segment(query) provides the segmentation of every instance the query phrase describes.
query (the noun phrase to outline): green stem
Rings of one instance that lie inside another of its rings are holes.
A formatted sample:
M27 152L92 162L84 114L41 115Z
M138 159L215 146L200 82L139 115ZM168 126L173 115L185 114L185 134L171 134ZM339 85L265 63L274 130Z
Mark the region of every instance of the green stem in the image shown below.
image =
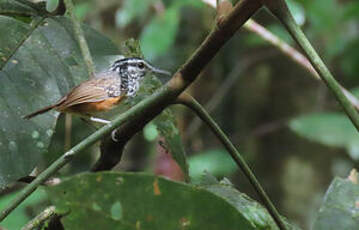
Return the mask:
M176 103L182 104L186 106L195 112L199 116L201 120L209 126L212 131L225 147L233 159L248 179L261 199L264 204L279 228L279 229L284 230L287 228L281 217L279 213L271 201L258 181L252 171L236 148L214 120L211 117L203 107L191 96L185 93L177 99Z
M195 52L187 61L174 75L169 82L155 93L137 104L133 107L120 115L110 123L104 126L95 132L75 146L53 163L45 170L33 181L28 185L4 208L0 214L0 222L40 185L67 163L82 150L91 145L110 132L125 122L139 122L140 119L152 119L160 113L165 108L175 100L196 78L200 72L219 50L233 35L258 9L262 7L261 3L251 0L243 0L234 7L231 13L222 20L221 24L216 27L207 37Z
M93 62L84 34L81 25L79 21L76 17L74 13L74 5L72 1L73 0L65 0L66 9L70 16L73 24L74 30L74 32L78 41L81 51L83 57L87 68L88 73L90 77L94 76L95 71Z
M326 84L328 87L334 94L338 102L339 102L357 130L359 131L359 115L358 113L352 104L344 94L340 85L335 79L314 49L304 34L300 27L296 23L288 8L287 3L283 0L262 0L272 13L283 23L294 39L302 49L315 69L319 74L321 78Z
M56 215L55 210L55 206L51 206L47 208L38 215L23 227L21 230L31 230L36 228L43 224L45 221L51 218Z

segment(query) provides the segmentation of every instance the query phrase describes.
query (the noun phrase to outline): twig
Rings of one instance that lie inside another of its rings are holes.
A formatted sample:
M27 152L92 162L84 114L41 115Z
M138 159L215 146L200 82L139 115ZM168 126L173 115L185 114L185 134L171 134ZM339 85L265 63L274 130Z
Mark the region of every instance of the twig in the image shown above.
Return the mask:
M315 69L313 67L309 60L302 54L297 50L289 45L278 37L252 19L250 19L244 24L243 28L256 34L264 40L275 47L279 50L285 55L291 59L300 66L307 70L314 78L318 80L322 80ZM343 92L347 97L348 99L359 112L359 100L350 92L346 89L344 87L340 86ZM206 3L211 7L216 8L216 0L201 0Z
M331 90L334 95L343 108L347 115L350 119L355 127L359 132L359 115L356 110L343 92L342 88L332 75L328 69L314 49L304 34L301 29L296 23L288 8L287 3L283 0L262 0L268 8L283 24L292 36L297 43L302 49L313 66L319 74L322 80L326 83L327 87Z
M30 230L35 229L35 228L40 226L47 220L51 218L55 215L56 215L55 210L55 206L50 206L44 210L38 215L28 223L20 230Z
M88 73L90 77L94 76L94 71L95 73L93 61L88 47L86 39L85 39L83 31L80 23L76 18L75 14L74 13L74 6L72 0L65 0L66 9L70 16L73 24L74 32L79 44L81 51L83 57L87 68Z
M286 228L284 223L279 213L269 198L244 159L226 135L211 117L205 109L191 96L183 92L177 100L176 103L182 104L186 106L196 113L199 118L205 123L209 126L212 131L225 147L233 159L248 179L252 185L269 212L276 223L280 229L285 230Z
M196 78L200 72L216 54L219 50L234 34L258 9L262 7L262 3L251 0L242 0L236 5L231 13L223 19L207 37L195 52L170 80L167 84L162 87L155 93L137 104L130 109L120 115L110 123L104 126L76 145L53 163L36 178L32 183L28 185L4 208L0 214L0 222L26 198L42 183L66 164L72 160L74 156L100 139L125 122L135 122L141 119L150 120L159 114L166 107L178 97Z

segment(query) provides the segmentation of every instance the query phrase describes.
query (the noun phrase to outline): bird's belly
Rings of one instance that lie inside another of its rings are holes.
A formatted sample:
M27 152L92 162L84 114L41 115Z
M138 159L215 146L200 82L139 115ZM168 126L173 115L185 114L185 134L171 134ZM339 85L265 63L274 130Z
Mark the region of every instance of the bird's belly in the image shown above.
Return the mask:
M87 114L92 114L100 112L103 112L111 110L114 106L120 103L124 98L124 96L121 96L117 97L109 98L107 99L102 101L96 102L86 102L68 107L62 112L66 112L75 113L86 115Z

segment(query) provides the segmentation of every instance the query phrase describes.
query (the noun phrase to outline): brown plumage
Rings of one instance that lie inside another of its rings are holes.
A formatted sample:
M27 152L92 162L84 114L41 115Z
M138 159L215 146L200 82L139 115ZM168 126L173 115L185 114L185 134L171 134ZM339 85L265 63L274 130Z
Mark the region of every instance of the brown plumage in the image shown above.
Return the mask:
M122 101L126 97L125 95L115 96L110 96L109 93L108 88L115 85L119 88L121 83L121 79L113 74L115 72L100 76L84 82L72 89L67 95L62 98L56 103L52 105L46 107L34 112L28 115L24 116L25 119L29 119L40 114L47 112L50 110L54 109L60 112L66 112L79 114L84 115L90 115L95 113L109 110Z

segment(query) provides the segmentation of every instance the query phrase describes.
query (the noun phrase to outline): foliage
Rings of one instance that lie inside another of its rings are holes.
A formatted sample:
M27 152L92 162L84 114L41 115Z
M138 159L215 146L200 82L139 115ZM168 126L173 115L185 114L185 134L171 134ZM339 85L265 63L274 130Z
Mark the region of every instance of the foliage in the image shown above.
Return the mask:
M240 69L243 76L228 89L221 104L214 109L213 116L240 147L266 189L281 211L304 228L310 226L314 229L354 229L358 225L357 210L358 185L340 178L333 179L319 210L316 200L334 175L345 175L350 168L357 166L359 157L358 134L348 119L338 108L334 100L323 87L304 77L309 75L282 56L262 38L242 31L240 36L235 36L203 73L203 77L188 91L205 103L216 97L224 79L231 76L239 63L248 62L249 69ZM255 196L225 151L219 148L214 136L203 128L190 137L186 132L192 117L178 108L168 108L144 128L144 136L135 137L128 146L120 168L156 171L156 156L160 153L156 148L164 136L166 151L172 154L183 172L193 180L188 185L153 176L135 173L107 173L68 175L89 169L98 153L98 146L84 154L67 169L61 172L61 176L71 176L62 183L48 189L52 203L56 204L59 212L68 214L62 220L68 229L80 226L86 228L85 222L113 229L113 224L125 229L150 227L167 228L180 225L185 229L195 226L205 229L215 228L216 223L227 230L239 223L251 229L277 229L273 221L262 206L234 188L231 184L250 195ZM0 187L9 186L17 179L28 174L46 158L53 160L63 153L64 128L62 122L56 126L57 113L50 113L25 122L21 116L54 102L75 85L87 78L82 57L72 30L72 26L67 17L49 15L61 1L49 0L44 5L14 0L0 0ZM103 71L118 54L118 45L132 36L139 40L129 40L121 51L123 55L144 57L158 67L170 69L181 64L198 46L212 26L215 12L200 0L165 0L75 1L75 13L79 19L96 28L100 33L83 24L85 34L98 71ZM359 3L354 0L287 0L290 10L341 83L350 90L357 85L359 37L358 27ZM29 206L39 212L38 202L49 202L41 191L36 193L4 221L0 226L17 230L35 214L26 212ZM126 100L126 110L157 91L165 80L149 74L142 85L139 95L133 100ZM254 18L290 45L295 44L287 31L263 10ZM79 120L73 119L72 141L76 143L84 138L89 132ZM5 206L17 192L0 198L0 207ZM209 175L203 176L204 172L227 178L219 182ZM290 158L297 162L293 171ZM203 213L211 217L211 222L204 218ZM112 42L101 34L110 35ZM350 157L342 154L344 148ZM182 213L191 216L183 218ZM297 227L288 224L289 229Z
M313 230L332 230L339 229L354 230L358 228L359 224L359 210L358 203L359 191L358 178L354 182L347 179L335 178L332 182L326 193L325 197L313 226Z
M277 229L267 212L257 203L227 185L216 185L196 186L178 183L150 175L135 173L122 173L107 172L92 174L83 174L63 181L60 185L48 188L51 200L56 204L58 212L67 215L62 219L66 229L88 229L92 226L101 226L105 229L125 229L174 229L178 228L187 229L273 229ZM222 218L217 218L220 212Z

